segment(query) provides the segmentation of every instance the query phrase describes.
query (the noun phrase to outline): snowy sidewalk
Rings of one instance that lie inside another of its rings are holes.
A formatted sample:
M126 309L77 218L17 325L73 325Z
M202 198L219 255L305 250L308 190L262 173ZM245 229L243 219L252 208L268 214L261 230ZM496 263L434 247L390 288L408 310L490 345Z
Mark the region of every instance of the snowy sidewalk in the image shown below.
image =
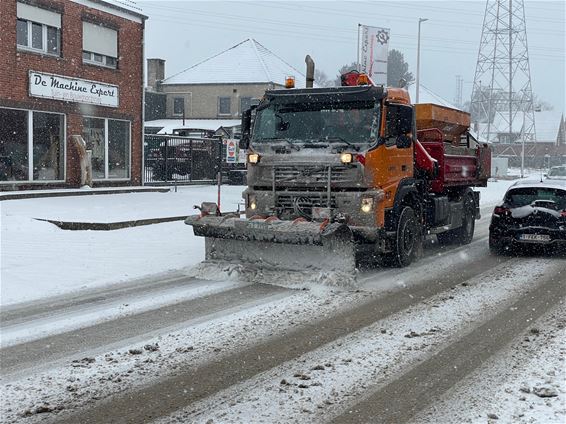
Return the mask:
M135 193L107 195L12 200L0 202L0 257L1 273L0 302L2 306L133 279L155 274L160 274L194 265L204 259L204 241L194 236L192 230L181 221L110 231L65 231L50 223L36 220L41 219L76 222L115 222L195 214L194 205L206 201L216 201L216 187L212 186L180 187L177 192L155 193ZM222 189L222 210L236 210L243 187L225 185Z

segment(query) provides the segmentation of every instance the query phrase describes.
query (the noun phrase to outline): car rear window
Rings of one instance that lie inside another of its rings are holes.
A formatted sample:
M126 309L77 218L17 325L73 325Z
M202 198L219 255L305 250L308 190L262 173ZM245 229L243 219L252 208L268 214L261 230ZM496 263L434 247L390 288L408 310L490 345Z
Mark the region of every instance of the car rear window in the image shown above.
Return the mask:
M537 200L549 200L555 202L557 210L561 210L566 209L566 191L558 189L542 187L536 188L517 188L509 190L506 195L504 202L513 207L519 207L529 205Z

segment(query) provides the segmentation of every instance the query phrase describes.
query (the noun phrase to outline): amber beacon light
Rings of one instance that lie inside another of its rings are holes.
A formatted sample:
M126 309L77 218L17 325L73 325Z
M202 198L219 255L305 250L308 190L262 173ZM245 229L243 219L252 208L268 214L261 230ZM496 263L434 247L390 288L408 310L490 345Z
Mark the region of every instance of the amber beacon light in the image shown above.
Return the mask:
M295 77L293 76L286 76L285 81L285 88L289 89L294 88L295 88Z

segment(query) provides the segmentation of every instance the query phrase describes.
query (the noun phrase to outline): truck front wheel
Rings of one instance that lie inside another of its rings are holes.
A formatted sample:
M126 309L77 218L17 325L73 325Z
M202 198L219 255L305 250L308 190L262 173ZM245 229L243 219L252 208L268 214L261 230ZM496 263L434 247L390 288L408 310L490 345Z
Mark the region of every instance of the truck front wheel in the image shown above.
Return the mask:
M395 266L404 267L410 265L415 258L420 248L421 238L418 223L413 208L407 206L402 209L398 222L394 243L394 250L391 255L390 259L390 263Z

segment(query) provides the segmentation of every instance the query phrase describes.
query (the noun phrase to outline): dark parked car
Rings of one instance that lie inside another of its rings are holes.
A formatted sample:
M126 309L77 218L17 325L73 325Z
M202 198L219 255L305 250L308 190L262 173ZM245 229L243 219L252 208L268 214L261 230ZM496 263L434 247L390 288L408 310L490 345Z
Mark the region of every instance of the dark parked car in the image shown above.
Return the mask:
M541 182L535 181L520 181L511 186L506 193L502 203L494 208L489 231L489 246L491 251L496 254L509 252L519 247L535 247L550 252L561 250L566 250L566 180L555 180L547 179Z

